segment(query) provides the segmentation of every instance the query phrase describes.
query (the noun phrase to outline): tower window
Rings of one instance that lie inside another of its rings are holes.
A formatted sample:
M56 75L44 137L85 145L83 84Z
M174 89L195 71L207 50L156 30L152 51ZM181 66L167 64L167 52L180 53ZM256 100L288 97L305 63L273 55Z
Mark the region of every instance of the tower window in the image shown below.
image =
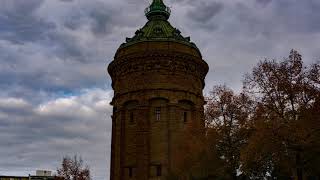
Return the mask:
M183 112L183 119L184 123L186 123L188 119L188 115L187 112Z
M130 123L134 123L134 113L132 112L130 112Z
M161 176L162 172L162 168L161 165L157 165L156 168L156 176Z
M159 107L158 106L155 110L155 116L157 121L160 121L161 117L161 108Z

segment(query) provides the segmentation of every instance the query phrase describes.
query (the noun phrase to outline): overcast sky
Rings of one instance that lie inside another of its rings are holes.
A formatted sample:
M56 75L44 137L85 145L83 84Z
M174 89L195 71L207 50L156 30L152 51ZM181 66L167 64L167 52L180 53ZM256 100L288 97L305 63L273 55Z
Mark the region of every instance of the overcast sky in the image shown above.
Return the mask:
M93 180L104 180L109 178L111 122L110 117L112 108L109 104L113 94L110 79L105 69L112 60L116 50L126 37L131 37L137 29L143 26L146 21L143 11L148 4L148 0L0 0L0 162L0 175L21 175L34 174L36 169L56 170L64 155L80 155L91 168ZM281 59L287 57L292 47L301 53L306 65L320 59L320 0L165 0L166 4L172 9L171 24L180 29L184 36L191 36L191 40L196 43L211 68L207 76L205 92L209 91L214 85L225 84L236 90L241 89L243 75L251 70L258 61L265 58Z

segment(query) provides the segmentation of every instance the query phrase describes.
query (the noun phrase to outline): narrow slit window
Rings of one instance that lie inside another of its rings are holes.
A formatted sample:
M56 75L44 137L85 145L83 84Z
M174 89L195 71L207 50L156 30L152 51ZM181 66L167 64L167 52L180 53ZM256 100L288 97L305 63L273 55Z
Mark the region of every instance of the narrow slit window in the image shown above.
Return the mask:
M130 123L134 123L134 113L132 112L130 112Z
M161 176L162 174L162 169L161 165L157 165L156 168L156 176Z
M128 168L129 172L129 176L130 178L133 177L133 168L131 167Z
M186 123L188 119L188 113L187 112L183 112L183 119L184 123Z
M160 121L161 117L161 108L159 107L158 106L155 110L155 116L157 121Z

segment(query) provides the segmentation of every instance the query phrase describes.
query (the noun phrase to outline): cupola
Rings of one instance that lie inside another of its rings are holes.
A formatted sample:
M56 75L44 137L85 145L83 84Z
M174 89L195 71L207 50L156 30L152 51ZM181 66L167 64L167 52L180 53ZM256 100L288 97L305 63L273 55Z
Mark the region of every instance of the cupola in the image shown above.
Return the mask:
M155 18L168 20L171 12L170 8L165 5L162 0L153 0L152 4L149 7L145 9L145 14L148 20L155 19Z
M185 45L190 47L196 50L200 54L201 54L197 47L194 43L190 41L190 37L185 37L182 35L180 30L172 26L168 20L170 16L171 11L169 7L164 4L163 0L154 0L145 10L145 16L147 17L148 21L143 27L137 30L132 38L126 38L126 42L121 45L119 49L124 48L143 42L173 42Z

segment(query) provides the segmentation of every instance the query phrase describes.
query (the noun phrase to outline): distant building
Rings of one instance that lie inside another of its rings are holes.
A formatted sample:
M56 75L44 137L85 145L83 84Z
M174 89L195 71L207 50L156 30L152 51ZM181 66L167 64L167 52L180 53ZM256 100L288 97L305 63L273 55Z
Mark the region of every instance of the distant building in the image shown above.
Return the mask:
M29 177L27 176L0 176L0 180L29 180Z
M53 172L46 170L36 170L36 176L51 176L51 173Z
M34 176L28 175L30 176L0 176L0 180L54 180L55 178L55 176Z
M56 176L52 176L51 174L53 173L51 171L43 170L37 170L36 173L36 175L22 176L4 176L0 175L0 180L54 180Z

